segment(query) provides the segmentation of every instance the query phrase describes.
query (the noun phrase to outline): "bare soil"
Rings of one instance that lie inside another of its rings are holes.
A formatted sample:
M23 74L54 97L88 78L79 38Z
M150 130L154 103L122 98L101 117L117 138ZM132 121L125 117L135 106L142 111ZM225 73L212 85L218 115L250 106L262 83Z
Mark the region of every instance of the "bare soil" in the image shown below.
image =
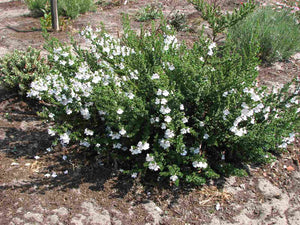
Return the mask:
M43 121L35 113L41 109L41 104L20 97L9 91L0 88L0 224L72 224L76 225L95 224L209 224L214 225L225 224L262 224L295 225L300 224L300 167L299 140L273 164L256 167L249 166L249 176L241 178L237 177L216 180L201 188L154 187L150 185L143 186L134 180L119 175L117 171L101 166L91 159L91 153L81 152L74 146L64 148L57 146L50 152L46 150L51 144L52 140L46 132L50 124ZM29 45L41 49L44 42L40 29L39 18L32 18L23 1L0 0L0 56L18 49L25 50ZM98 7L96 12L90 12L74 20L65 31L51 34L63 41L68 41L68 34L75 35L83 27L89 24L96 26L102 21L110 33L116 36L121 35L121 14L126 13L133 16L137 10L153 1L131 1L126 5L113 6L105 8ZM287 62L281 62L269 67L260 67L259 84L270 86L285 83L299 73L300 59L296 56ZM185 1L166 1L161 1L166 15L175 10L180 10L186 14L192 27L197 28L199 13ZM197 34L180 32L179 37L191 42L196 38ZM240 2L231 0L223 3L224 10L231 10ZM133 28L139 28L139 22L132 22Z

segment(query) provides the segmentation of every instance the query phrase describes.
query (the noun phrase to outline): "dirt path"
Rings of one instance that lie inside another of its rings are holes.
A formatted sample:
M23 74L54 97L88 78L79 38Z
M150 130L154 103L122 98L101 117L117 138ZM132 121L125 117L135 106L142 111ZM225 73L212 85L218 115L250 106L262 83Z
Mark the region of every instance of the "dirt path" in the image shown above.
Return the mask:
M110 224L175 224L202 224L219 225L236 224L251 225L261 224L296 225L300 224L300 201L299 142L291 149L274 163L260 168L249 168L250 176L242 178L234 177L218 180L201 189L179 190L175 188L165 189L154 188L150 186L143 187L136 183L123 177L118 177L117 171L111 171L93 162L86 163L84 159L89 157L87 153L77 152L71 147L67 149L57 147L50 149L52 140L46 132L49 125L40 120L36 113L40 106L4 90L0 90L0 225L12 224L64 224L81 225L97 224L101 225ZM29 12L24 4L19 1L0 0L0 56L15 49L25 49L30 45L41 49L44 41L39 30L39 19L30 17ZM150 2L142 0L104 10L99 9L95 12L84 15L75 20L68 32L75 34L79 30L88 24L97 25L101 20L113 35L118 36L121 31L121 13L125 12L132 15L143 6ZM284 82L299 73L300 58L296 57L289 62L277 64L260 70L260 82L269 85L279 84ZM161 1L164 5L164 11L167 15L175 7L187 13L188 18L194 18L198 15L191 5L187 5L184 1L166 1ZM67 32L52 34L62 40L67 40ZM133 27L139 27L138 22L133 22ZM180 37L186 37L186 33L180 33Z

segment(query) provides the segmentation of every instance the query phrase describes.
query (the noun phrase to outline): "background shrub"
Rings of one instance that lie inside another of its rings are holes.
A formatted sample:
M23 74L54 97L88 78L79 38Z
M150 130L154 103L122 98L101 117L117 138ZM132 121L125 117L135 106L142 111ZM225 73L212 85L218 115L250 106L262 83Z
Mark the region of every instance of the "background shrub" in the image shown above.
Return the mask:
M58 10L60 15L72 18L72 19L75 18L80 14L82 14L94 9L94 1L92 0L66 0L62 1L58 1Z
M43 76L49 71L49 66L47 66L45 59L42 58L39 50L29 47L26 51L22 51L16 50L10 54L6 54L4 57L0 58L0 84L7 88L12 89L16 91L20 91L23 95L30 89L30 84L35 78Z
M58 1L58 10L59 16L63 16L68 17L73 19L77 17L80 14L82 14L92 10L94 10L95 5L93 0L64 0L62 1ZM26 3L28 7L34 14L38 16L42 16L46 13L50 13L51 7L50 9L50 4L49 0L26 0Z
M39 16L37 17L43 16L44 13L50 11L50 5L49 0L25 0L26 5L27 5L29 10L33 13L34 16Z
M148 5L141 9L135 16L135 20L139 22L143 22L156 19L162 16L162 6L161 4L157 5L153 4L152 5Z
M258 55L263 62L270 63L280 60L287 60L291 55L300 50L300 26L296 22L294 15L290 13L290 10L283 9L281 10L275 10L271 7L266 7L255 10L255 12L251 14L234 26L229 29L229 37L237 44L239 51L248 54L250 50L249 43L255 41L259 42L260 50Z

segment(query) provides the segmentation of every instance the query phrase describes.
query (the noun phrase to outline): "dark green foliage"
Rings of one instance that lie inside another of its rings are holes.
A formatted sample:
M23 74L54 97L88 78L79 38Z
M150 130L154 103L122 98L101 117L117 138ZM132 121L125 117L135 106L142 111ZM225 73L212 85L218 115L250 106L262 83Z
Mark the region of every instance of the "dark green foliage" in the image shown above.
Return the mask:
M11 54L7 54L2 58L0 58L0 84L9 89L12 89L16 91L20 91L22 95L26 93L29 89L31 83L35 78L43 76L49 72L49 66L47 66L45 59L41 58L40 51L30 47L25 51L16 50Z

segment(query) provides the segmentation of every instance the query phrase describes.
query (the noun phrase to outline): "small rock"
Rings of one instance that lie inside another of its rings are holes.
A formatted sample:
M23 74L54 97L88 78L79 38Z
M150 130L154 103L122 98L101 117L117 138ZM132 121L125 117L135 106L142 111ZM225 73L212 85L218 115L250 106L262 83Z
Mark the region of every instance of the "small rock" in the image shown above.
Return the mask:
M259 179L258 186L259 190L261 191L264 196L269 197L280 196L282 193L282 191L277 187L272 184L269 180L265 179Z
M52 225L52 224L55 225L59 223L59 217L56 215L50 215L52 216L48 216L47 219L47 224Z
M67 209L63 207L60 207L62 208L52 210L52 212L53 212L60 216L65 216L69 214L67 213L69 213Z
M275 64L274 66L276 70L283 71L284 70L282 66L280 64L276 63Z
M43 215L38 213L27 212L24 216L26 219L33 219L38 222L42 223L43 221Z
M294 167L290 166L289 165L286 169L288 170L286 171L294 171L295 170Z
M296 54L291 57L296 60L300 60L300 53L296 53Z

